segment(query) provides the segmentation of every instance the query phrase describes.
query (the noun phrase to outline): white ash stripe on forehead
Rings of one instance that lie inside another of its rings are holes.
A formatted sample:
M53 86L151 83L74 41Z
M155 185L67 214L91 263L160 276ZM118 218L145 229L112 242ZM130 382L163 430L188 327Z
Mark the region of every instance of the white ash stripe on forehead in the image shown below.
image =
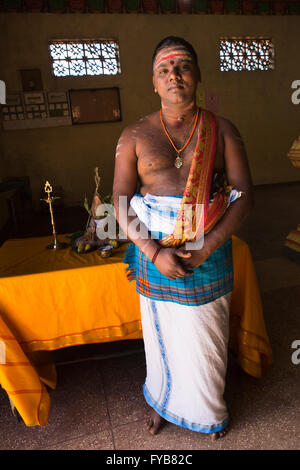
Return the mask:
M182 57L186 60L192 60L192 56L187 49L181 48L171 48L167 51L164 47L163 51L157 54L154 64L154 69L155 69L163 62L167 60L169 60L176 57Z
M158 50L156 57L160 57L160 56L170 52L170 51L174 51L179 52L177 51L185 52L189 54L190 53L186 47L182 45L173 45L165 47L164 47Z

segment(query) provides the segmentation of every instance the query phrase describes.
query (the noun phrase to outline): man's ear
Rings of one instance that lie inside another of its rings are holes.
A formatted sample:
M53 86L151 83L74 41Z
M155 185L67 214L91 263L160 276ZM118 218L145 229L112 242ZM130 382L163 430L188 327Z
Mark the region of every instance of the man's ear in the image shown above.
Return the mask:
M157 93L157 89L156 89L154 76L152 76L152 80L154 88L154 92Z

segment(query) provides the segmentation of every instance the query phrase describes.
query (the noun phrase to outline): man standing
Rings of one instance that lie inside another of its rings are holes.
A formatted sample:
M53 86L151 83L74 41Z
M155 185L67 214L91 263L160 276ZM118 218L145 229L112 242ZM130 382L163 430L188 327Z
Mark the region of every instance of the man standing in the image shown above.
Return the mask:
M163 419L189 429L210 434L214 438L221 437L225 432L229 419L226 405L223 398L227 360L230 293L233 287L232 249L231 238L250 211L252 204L252 186L246 155L241 137L232 123L196 106L196 91L200 76L196 53L191 45L182 38L168 37L160 42L153 55L153 82L155 91L161 97L161 110L147 116L124 130L119 140L116 152L114 184L114 202L117 218L122 228L133 242L128 248L124 260L129 266L127 270L129 280L135 280L137 290L140 294L141 311L147 368L147 375L143 390L146 401L152 409L148 424L149 431L154 434L158 431ZM192 217L184 219L184 206L190 204ZM127 196L127 203L122 207L119 196ZM204 233L203 247L198 243ZM199 217L196 208L204 208ZM140 231L135 231L138 223Z

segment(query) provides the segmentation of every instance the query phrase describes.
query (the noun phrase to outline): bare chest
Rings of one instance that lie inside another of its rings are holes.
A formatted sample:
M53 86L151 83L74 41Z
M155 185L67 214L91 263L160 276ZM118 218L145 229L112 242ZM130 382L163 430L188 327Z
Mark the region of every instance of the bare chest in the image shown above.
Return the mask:
M138 173L141 185L141 192L148 192L161 195L168 194L181 194L184 190L188 176L198 136L196 132L184 149L178 153L175 149L180 150L185 146L186 141L179 132L172 135L173 145L166 134L158 129L154 129L143 134L139 139L137 147L137 153L138 161L137 165ZM218 141L214 163L214 167L216 171L221 172L224 170L224 163L222 143L220 139ZM176 157L179 155L183 163L180 168L175 167Z

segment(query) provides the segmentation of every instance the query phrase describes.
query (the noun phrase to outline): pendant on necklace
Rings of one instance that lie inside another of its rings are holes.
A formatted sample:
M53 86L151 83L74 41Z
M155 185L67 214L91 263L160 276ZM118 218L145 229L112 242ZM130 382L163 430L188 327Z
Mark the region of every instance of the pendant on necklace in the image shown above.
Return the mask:
M175 160L174 165L175 167L179 169L179 167L180 169L183 163L183 161L179 154L178 154Z

